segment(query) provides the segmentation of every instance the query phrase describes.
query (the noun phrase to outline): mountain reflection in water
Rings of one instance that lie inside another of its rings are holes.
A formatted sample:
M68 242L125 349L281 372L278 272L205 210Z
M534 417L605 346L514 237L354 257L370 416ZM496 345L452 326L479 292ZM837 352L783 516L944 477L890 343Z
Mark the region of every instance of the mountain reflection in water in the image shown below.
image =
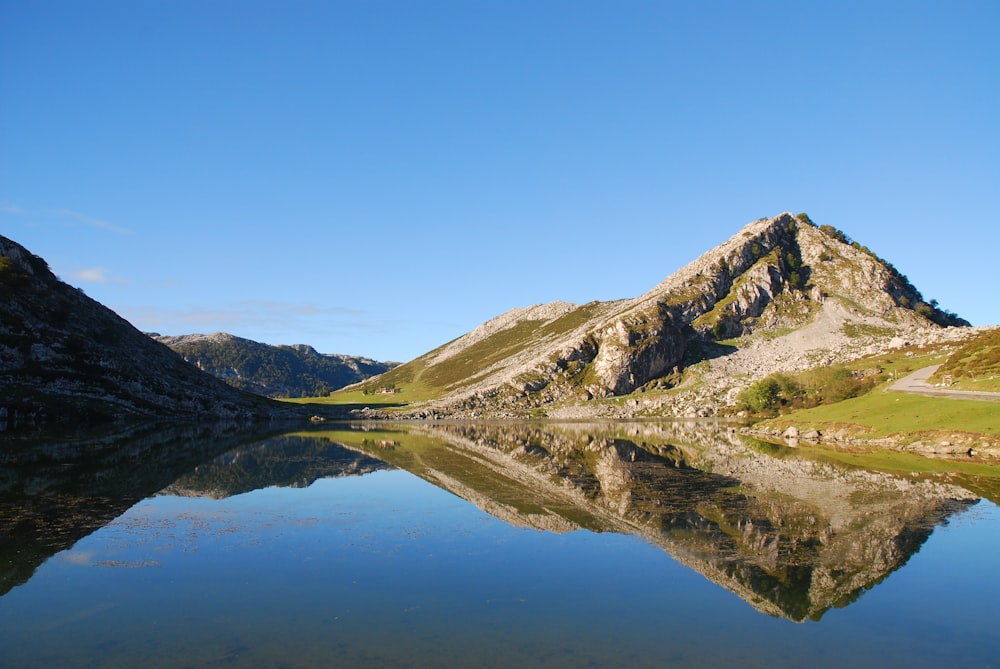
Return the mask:
M319 478L366 473L391 466L336 445L326 439L282 436L280 431L249 432L241 427L221 425L181 426L155 424L95 438L61 438L42 443L9 443L0 452L0 596L28 580L45 560L114 520L136 503L159 492L220 498L273 485L306 485Z
M69 441L4 451L0 469L0 595L27 581L43 561L115 519L136 502L156 493L221 498L271 486L307 486L319 478L359 475L386 468L401 468L459 496L508 524L559 533L582 529L639 536L767 614L797 621L818 620L832 607L846 606L905 564L940 523L978 501L976 495L951 483L897 476L800 457L789 450L748 441L713 423L543 424L368 424L282 435L252 434L218 428L158 429L95 441Z
M329 438L395 465L450 491L510 524L558 532L580 529L638 535L767 614L797 621L817 620L832 607L846 606L907 562L940 523L979 501L975 495L957 485L907 478L795 457L790 450L752 443L709 421L661 424L641 423L545 425L449 424L401 428L396 437L400 445L390 450L372 448L352 433L329 433Z

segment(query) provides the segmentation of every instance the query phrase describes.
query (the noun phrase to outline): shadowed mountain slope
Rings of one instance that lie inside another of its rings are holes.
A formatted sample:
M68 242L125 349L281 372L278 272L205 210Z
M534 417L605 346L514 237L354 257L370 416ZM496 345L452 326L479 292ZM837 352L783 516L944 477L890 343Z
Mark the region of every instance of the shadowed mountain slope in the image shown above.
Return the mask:
M298 415L302 410L243 393L188 364L169 348L149 338L115 313L54 276L45 261L9 239L0 236L0 424L6 429L27 423L53 423L76 424L150 417L183 417L243 419Z

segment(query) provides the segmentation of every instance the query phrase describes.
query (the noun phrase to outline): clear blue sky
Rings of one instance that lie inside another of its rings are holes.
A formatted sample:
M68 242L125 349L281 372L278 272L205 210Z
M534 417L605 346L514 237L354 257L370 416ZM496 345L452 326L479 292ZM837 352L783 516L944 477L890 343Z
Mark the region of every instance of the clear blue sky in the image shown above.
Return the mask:
M930 299L978 324L1000 323L997 267L1000 245L1000 1L723 2L437 1L0 0L0 232L47 259L55 272L145 330L171 334L223 331L274 344L308 343L323 351L406 361L509 309L559 299L578 303L637 296L750 221L789 210L837 227L889 260Z

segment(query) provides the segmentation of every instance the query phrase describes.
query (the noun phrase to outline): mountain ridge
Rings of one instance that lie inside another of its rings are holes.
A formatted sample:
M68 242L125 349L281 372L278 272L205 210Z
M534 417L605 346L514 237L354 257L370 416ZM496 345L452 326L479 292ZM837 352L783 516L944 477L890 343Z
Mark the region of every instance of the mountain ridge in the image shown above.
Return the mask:
M211 334L191 334L171 336L149 333L153 339L166 345L179 354L188 362L239 389L273 398L323 396L334 390L359 382L392 369L397 363L376 361L365 357L336 354L321 354L308 344L272 345L221 332Z
M925 301L917 289L891 265L835 228L815 225L806 215L786 213L750 222L723 243L707 251L637 298L577 305L556 302L511 310L490 320L464 335L379 377L371 383L392 383L403 390L403 399L414 403L410 413L417 416L446 415L454 417L501 416L554 407L557 403L626 395L652 382L676 376L696 362L725 355L706 351L722 340L801 328L828 310L836 328L857 321L900 337L940 330L945 326L969 326L968 322Z

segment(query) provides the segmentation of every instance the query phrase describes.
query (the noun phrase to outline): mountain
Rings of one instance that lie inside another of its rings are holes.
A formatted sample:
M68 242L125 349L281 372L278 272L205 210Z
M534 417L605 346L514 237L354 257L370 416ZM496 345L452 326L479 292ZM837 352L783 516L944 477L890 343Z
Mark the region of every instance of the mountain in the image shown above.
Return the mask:
M239 389L273 398L284 397L314 397L327 395L332 391L364 380L392 369L397 363L379 362L366 358L332 354L321 354L309 345L274 346L222 333L208 335L197 334L176 336L150 335L155 339L171 348L188 362Z
M543 412L550 417L588 415L587 400L626 395L640 389L669 388L683 380L702 389L694 402L708 412L730 403L741 385L772 371L804 369L888 349L893 341L964 336L953 328L970 324L924 298L897 269L832 226L817 226L805 215L785 214L752 222L723 244L707 252L638 298L581 305L559 302L516 309L492 319L467 334L363 385L369 393L377 386L394 386L414 415L505 416ZM661 414L680 413L691 409L692 403L655 407Z
M224 419L254 419L297 415L301 410L239 391L190 365L162 343L155 342L112 311L55 277L44 260L12 241L0 235L0 430L23 424L52 423L70 425L123 420L131 418L172 417Z

